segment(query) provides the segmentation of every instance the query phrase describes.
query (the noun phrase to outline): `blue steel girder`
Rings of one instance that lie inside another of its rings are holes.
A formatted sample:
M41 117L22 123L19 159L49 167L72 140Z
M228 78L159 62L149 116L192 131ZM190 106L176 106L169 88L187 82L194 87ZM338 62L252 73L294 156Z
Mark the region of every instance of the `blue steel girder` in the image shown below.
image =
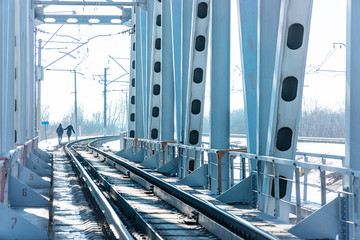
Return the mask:
M210 0L205 1L199 0L193 1L192 24L190 38L190 43L189 64L187 82L188 82L187 89L187 96L185 118L185 128L184 143L185 145L200 146L202 141L202 131L204 108L207 61L210 19Z
M131 19L128 17L123 17L123 15L69 15L49 14L45 14L40 16L38 14L36 17L37 20L45 24L88 24L105 25L103 24L110 25L122 25L128 22Z
M136 73L136 54L137 56L136 47L136 24L135 26L136 20L136 15L135 11L132 11L132 21L131 19L132 27L133 31L129 34L131 34L130 59L130 69L129 88L129 92L128 99L129 97L128 106L128 137L135 138L136 136L136 117L137 119L136 112Z
M143 138L144 136L144 127L143 122L144 118L143 111L143 96L142 91L143 93L142 68L142 46L141 42L142 32L140 7L134 7L134 11L136 16L136 23L134 28L135 30L135 54L136 52L135 61L136 65L135 67L136 75L135 73L136 79L135 87L136 89L136 101L135 105L136 111L135 128L136 134L134 135L138 138Z
M266 155L289 159L294 159L296 150L299 120L301 112L302 95L306 63L306 59L310 29L310 22L312 10L312 0L297 1L298 0L291 0L289 1L281 1L280 15L279 24L274 75L274 79L270 112L268 140ZM265 207L264 211L287 221L289 217L290 205L284 204L280 199L290 202L292 183L286 179L293 179L293 168L289 167L266 164L264 170L265 174L275 174L275 180L271 177L264 177L263 189L265 194L264 199ZM267 196L272 196L272 198L266 197Z
M162 4L164 3L158 1L154 1L153 14L153 27L151 43L152 53L151 57L150 72L149 97L148 124L148 138L154 140L159 140L161 137L161 121L163 112L162 105L163 88L162 79L163 66L162 55L162 47L163 43L162 34Z

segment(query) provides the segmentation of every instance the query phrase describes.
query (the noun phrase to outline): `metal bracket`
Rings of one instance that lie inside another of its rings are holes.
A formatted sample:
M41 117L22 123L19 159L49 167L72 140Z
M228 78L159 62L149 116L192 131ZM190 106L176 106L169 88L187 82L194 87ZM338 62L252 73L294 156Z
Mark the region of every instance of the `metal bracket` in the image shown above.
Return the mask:
M246 203L250 205L252 200L251 187L251 177L247 177L242 181L223 193L219 196L217 198L219 201L230 204L233 203Z
M183 178L178 181L178 183L184 184L189 186L192 187L206 187L208 184L208 177L207 179L208 171L208 164L204 164L191 173L187 175Z
M0 218L0 239L25 239L29 238L29 233L33 239L50 239L45 232L34 225L25 219L16 212L4 205L4 204L0 203L0 213L1 211Z

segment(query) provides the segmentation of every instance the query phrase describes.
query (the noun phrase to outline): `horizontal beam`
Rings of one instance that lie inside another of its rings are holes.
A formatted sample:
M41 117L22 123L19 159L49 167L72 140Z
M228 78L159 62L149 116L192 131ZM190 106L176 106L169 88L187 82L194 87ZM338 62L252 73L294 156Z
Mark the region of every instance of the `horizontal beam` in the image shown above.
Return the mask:
M41 16L36 16L36 20L37 19L46 24L98 24L96 25L106 24L119 25L123 24L129 20L129 18L123 18L123 16L119 15L97 15L99 16L93 15L73 15L45 14Z
M54 5L81 6L114 6L118 7L123 6L139 6L144 4L144 2L143 1L131 2L103 2L95 1L91 2L75 1L42 1L34 0L33 3L35 5L45 5L49 6L50 5Z

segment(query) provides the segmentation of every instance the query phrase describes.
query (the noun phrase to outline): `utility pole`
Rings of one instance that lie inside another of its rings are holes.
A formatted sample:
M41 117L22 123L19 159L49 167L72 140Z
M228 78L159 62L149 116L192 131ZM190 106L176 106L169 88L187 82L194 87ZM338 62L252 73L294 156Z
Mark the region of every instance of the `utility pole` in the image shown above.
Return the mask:
M73 70L74 74L74 102L75 100L74 105L75 121L75 140L78 140L78 126L77 109L77 91L76 76L76 72L77 74L76 70Z
M107 70L108 69L104 68L104 136L108 135L107 134L106 127L107 129L107 114L106 116L107 108L106 98L107 90Z

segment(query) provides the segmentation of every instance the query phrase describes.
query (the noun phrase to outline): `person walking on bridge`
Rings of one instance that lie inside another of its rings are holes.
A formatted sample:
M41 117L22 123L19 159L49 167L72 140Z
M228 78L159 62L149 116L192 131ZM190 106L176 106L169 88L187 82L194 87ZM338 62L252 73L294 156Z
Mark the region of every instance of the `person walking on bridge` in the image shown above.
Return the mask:
M66 133L68 137L68 142L70 142L70 138L73 131L74 135L75 133L73 126L70 124L63 130L66 130Z
M62 124L59 124L58 128L56 130L57 136L58 134L58 138L59 146L61 144L63 132L64 130L62 126Z

